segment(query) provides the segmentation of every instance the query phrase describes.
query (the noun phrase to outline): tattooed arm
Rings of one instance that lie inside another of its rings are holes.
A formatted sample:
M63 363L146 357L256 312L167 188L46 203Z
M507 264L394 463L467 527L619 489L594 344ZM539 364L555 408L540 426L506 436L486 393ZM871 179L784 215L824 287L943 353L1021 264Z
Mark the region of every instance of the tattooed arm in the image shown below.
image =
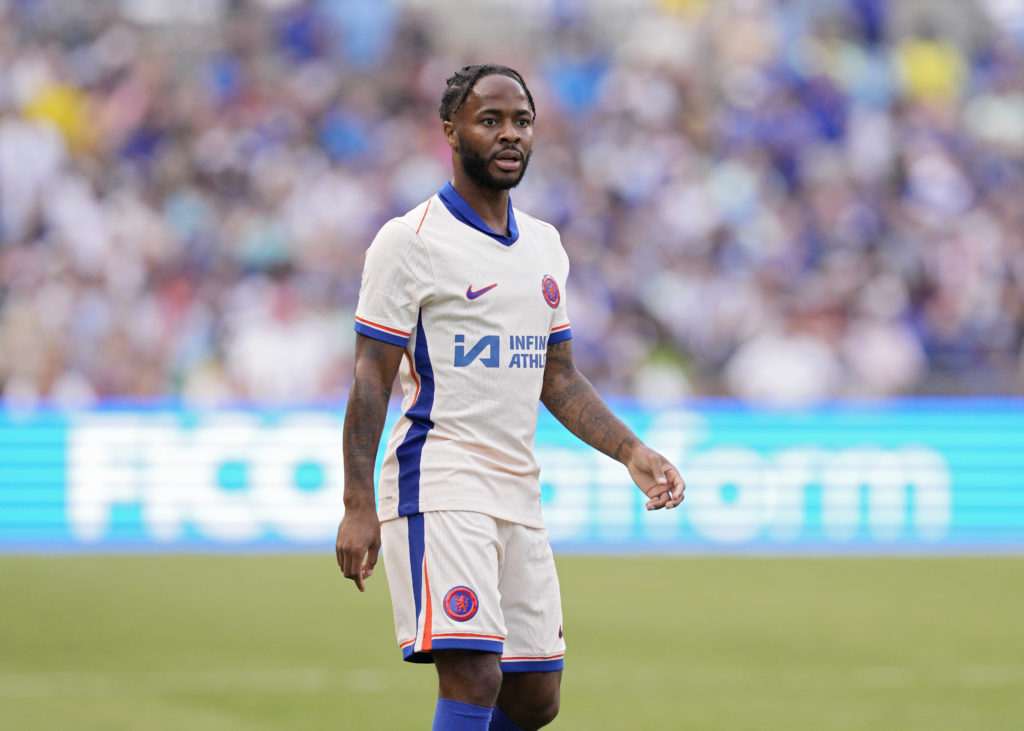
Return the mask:
M336 544L337 561L345 577L353 580L360 591L364 591L363 581L372 575L380 547L380 527L375 508L374 467L392 386L404 352L403 348L357 334L353 383L350 389L345 419L343 441L344 465L344 496L345 514L339 526Z
M571 432L589 445L625 465L635 483L649 498L646 509L674 508L682 502L685 484L676 468L664 457L648 447L620 420L611 411L590 383L574 366L572 351L572 339L548 345L541 400L550 412Z

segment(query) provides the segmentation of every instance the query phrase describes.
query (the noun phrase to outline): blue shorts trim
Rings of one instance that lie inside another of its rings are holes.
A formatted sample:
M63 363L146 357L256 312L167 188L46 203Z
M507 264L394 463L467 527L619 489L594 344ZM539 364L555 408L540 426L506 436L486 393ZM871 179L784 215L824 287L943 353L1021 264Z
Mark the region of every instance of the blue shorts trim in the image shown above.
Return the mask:
M503 650L503 642L494 640L487 640L468 638L444 638L440 639L432 639L431 644L432 650L457 649L468 649L501 654ZM404 661L416 663L433 663L431 651L419 652L414 652L414 643L402 649Z
M503 642L498 640L493 640L470 638L455 637L453 638L433 638L431 641L432 649L470 649L501 654L503 650Z
M416 652L414 649L414 645L410 645L402 649L403 660L407 662L424 664L422 663L432 663L433 659L429 651L427 652Z
M534 672L548 672L564 670L564 658L559 658L552 660L501 662L501 669L503 673Z

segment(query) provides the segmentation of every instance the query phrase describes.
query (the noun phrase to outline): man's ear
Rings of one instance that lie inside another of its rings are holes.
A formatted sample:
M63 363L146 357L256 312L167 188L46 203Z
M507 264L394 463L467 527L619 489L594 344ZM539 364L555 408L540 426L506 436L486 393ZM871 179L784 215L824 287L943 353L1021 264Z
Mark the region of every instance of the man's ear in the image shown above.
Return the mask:
M443 130L447 141L452 150L458 150L458 138L454 123L450 121L443 121Z

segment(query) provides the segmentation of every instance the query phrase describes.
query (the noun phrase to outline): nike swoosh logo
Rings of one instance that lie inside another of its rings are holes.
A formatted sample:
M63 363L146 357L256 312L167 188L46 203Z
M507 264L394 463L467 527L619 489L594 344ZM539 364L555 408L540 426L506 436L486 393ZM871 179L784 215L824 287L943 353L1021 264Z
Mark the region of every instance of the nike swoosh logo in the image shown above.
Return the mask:
M471 300L473 300L477 298L496 287L498 283L495 283L475 291L473 290L471 285L467 288L466 293L466 297Z

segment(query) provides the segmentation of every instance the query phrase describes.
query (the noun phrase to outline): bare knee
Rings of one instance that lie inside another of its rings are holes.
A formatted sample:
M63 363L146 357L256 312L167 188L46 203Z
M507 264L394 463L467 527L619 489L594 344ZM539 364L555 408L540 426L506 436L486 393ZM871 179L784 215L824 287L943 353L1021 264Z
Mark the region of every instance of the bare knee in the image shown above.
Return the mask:
M552 722L557 716L560 706L560 687L561 671L538 673L514 673L505 675L503 681L497 704L504 714L514 723L527 731L538 729Z
M543 727L551 723L557 716L560 706L560 700L557 695L553 698L539 699L530 699L520 703L517 707L508 710L502 709L508 718L526 731L532 731Z
M493 707L495 703L502 685L502 674L500 666L500 656L494 653L466 650L440 650L432 652L439 678L439 693L441 697L485 707Z

